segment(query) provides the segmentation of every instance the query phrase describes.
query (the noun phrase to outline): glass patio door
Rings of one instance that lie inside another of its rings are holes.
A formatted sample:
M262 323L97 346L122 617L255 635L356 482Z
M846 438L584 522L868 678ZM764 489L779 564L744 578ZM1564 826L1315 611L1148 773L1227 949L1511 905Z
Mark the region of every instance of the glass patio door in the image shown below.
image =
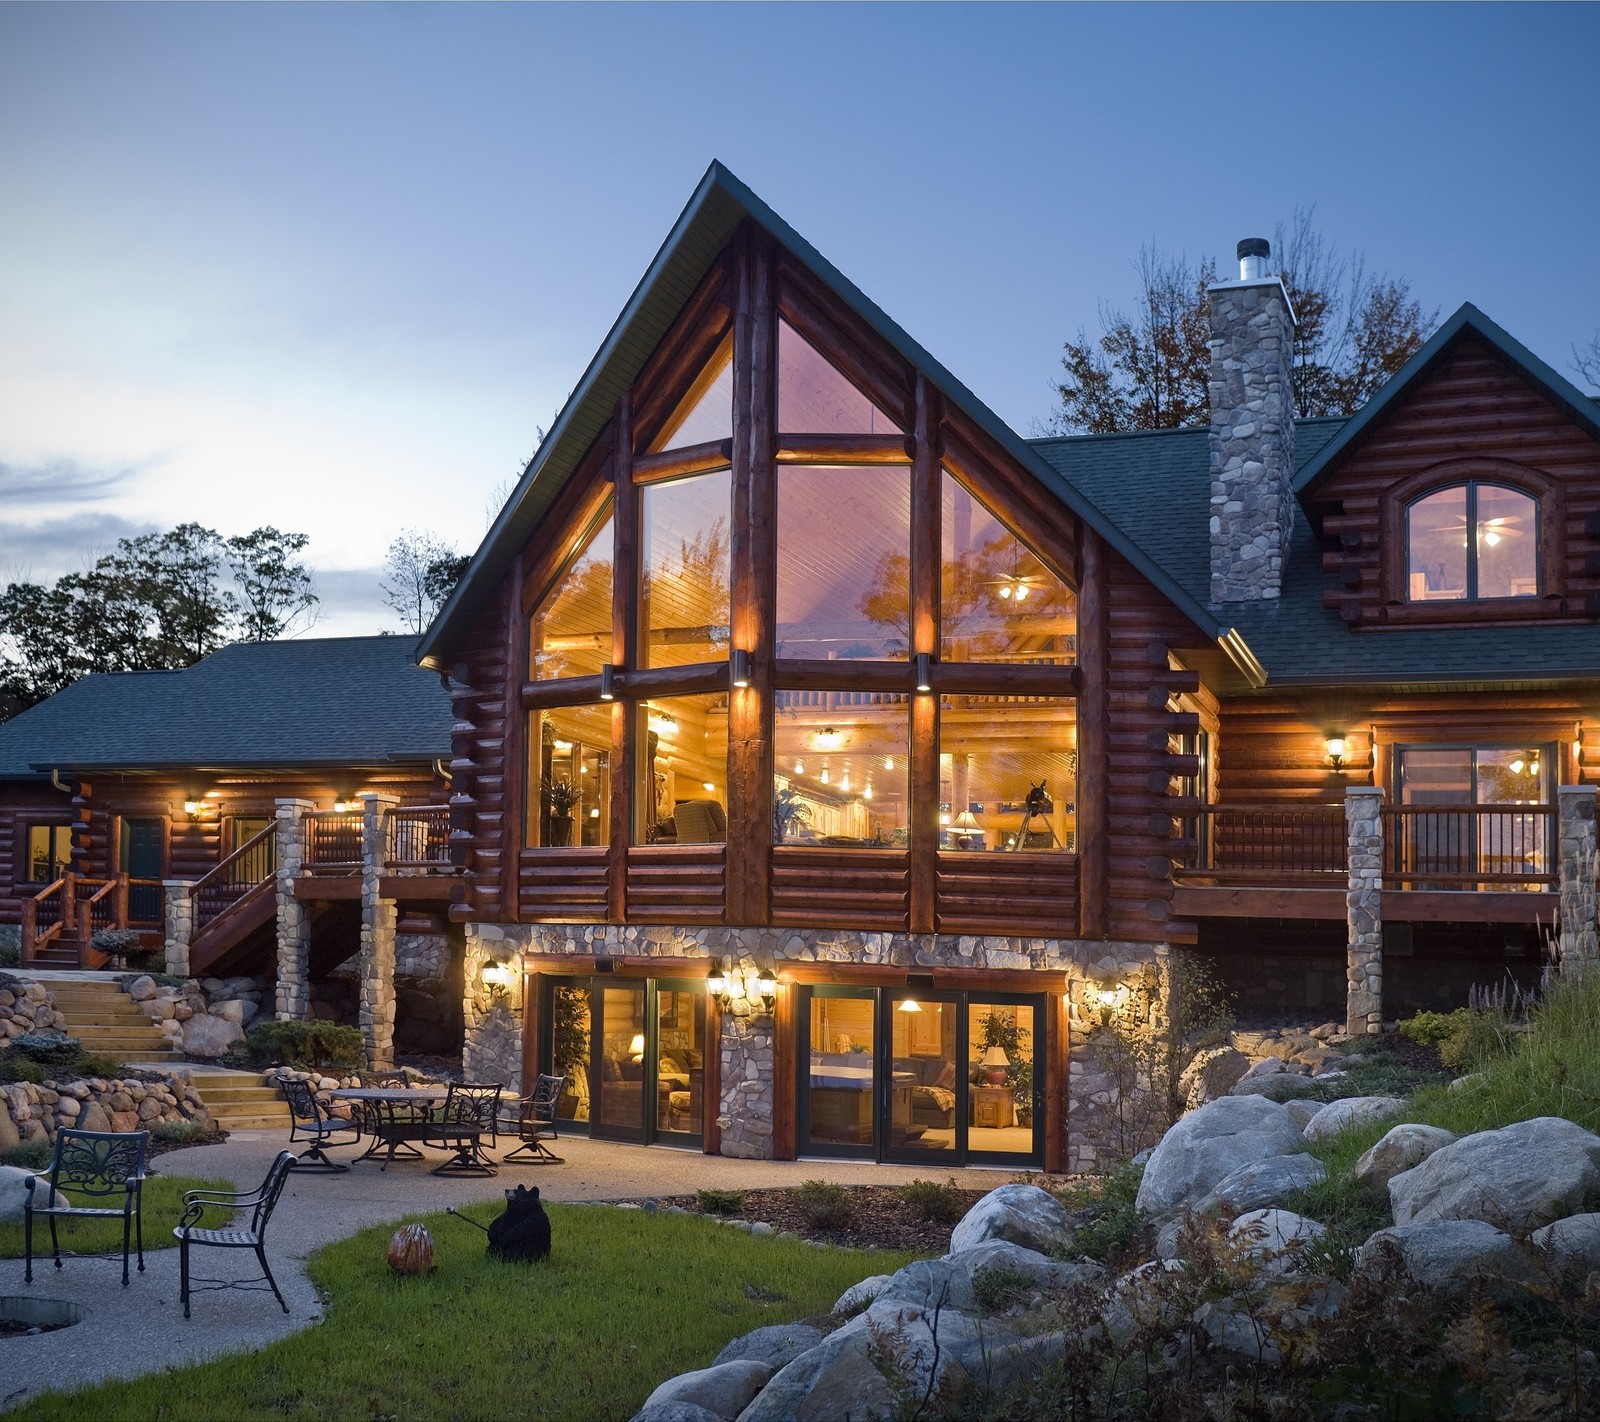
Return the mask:
M956 1162L964 1150L964 1117L966 1088L958 1063L964 1060L962 1015L957 995L904 991L885 992L883 1035L890 1052L889 1072L884 1083L884 1156L885 1160Z
M820 986L802 990L798 1128L800 1154L876 1159L877 1039L877 992L872 989Z
M653 985L654 1010L651 1016L653 1030L648 1043L648 1056L653 1065L652 1080L646 1082L647 1091L653 1091L654 1110L651 1139L695 1149L702 1146L705 1094L704 1048L706 1025L706 998L703 986L687 982L659 981Z
M598 981L591 989L591 1134L598 1138L644 1142L647 1121L646 1090L651 1085L646 1036L647 1022L645 981Z

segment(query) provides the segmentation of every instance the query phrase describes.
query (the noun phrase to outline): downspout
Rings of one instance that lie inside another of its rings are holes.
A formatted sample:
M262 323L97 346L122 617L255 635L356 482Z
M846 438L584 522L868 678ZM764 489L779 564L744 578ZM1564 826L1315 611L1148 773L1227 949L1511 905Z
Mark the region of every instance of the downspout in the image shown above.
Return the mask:
M58 769L53 768L51 772L51 782L54 788L64 794L71 796L75 793L72 788L61 780Z

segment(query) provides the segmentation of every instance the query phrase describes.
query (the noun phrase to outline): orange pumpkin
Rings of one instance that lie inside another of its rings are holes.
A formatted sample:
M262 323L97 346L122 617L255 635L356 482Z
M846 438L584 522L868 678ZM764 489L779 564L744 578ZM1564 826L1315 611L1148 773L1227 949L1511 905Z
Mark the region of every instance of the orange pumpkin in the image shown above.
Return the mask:
M433 1268L433 1242L427 1230L421 1224L411 1224L402 1227L392 1235L388 1245L387 1258L390 1269L401 1274L424 1274Z

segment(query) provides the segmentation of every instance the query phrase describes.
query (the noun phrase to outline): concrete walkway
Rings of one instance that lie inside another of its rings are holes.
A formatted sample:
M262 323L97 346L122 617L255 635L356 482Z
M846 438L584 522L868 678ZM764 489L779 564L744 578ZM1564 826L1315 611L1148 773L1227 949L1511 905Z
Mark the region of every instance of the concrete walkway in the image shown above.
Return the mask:
M511 1165L491 1179L437 1177L429 1173L442 1156L379 1168L374 1161L357 1165L344 1175L293 1174L268 1230L268 1256L291 1312L284 1316L269 1293L232 1290L196 1293L188 1323L181 1314L176 1247L147 1254L147 1271L120 1287L120 1259L67 1259L60 1271L36 1259L33 1286L23 1285L23 1260L0 1260L0 1294L74 1300L89 1310L82 1323L49 1333L0 1340L0 1412L16 1407L41 1392L186 1365L225 1353L252 1350L320 1321L323 1306L306 1274L304 1261L314 1250L372 1224L490 1199L518 1183L537 1184L549 1201L620 1200L686 1194L701 1188L754 1189L790 1186L815 1177L848 1184L899 1184L919 1177L954 1178L965 1188L988 1189L1014 1178L1015 1172L977 1169L951 1170L932 1161L915 1167L848 1161L761 1162L732 1160L685 1151L601 1142L578 1137L559 1142L565 1165ZM160 1155L154 1164L164 1174L231 1179L240 1189L256 1187L285 1141L285 1133L239 1131L224 1142ZM249 1278L255 1262L251 1251L195 1250L191 1265L199 1276ZM469 1225L457 1226L470 1249L483 1247ZM442 1249L452 1247L453 1238L435 1238ZM334 1156L348 1161L355 1152L347 1148ZM147 1244L157 1232L147 1224Z

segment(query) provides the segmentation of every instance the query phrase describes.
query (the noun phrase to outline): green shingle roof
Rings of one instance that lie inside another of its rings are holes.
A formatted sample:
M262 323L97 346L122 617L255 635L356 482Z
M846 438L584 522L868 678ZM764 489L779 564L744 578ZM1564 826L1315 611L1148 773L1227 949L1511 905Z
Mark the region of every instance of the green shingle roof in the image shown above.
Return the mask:
M415 665L416 638L397 636L292 640L229 646L184 671L107 674L86 677L0 726L0 778L32 778L53 769L240 768L331 764L378 765L393 761L424 761L449 756L450 700L437 675Z

